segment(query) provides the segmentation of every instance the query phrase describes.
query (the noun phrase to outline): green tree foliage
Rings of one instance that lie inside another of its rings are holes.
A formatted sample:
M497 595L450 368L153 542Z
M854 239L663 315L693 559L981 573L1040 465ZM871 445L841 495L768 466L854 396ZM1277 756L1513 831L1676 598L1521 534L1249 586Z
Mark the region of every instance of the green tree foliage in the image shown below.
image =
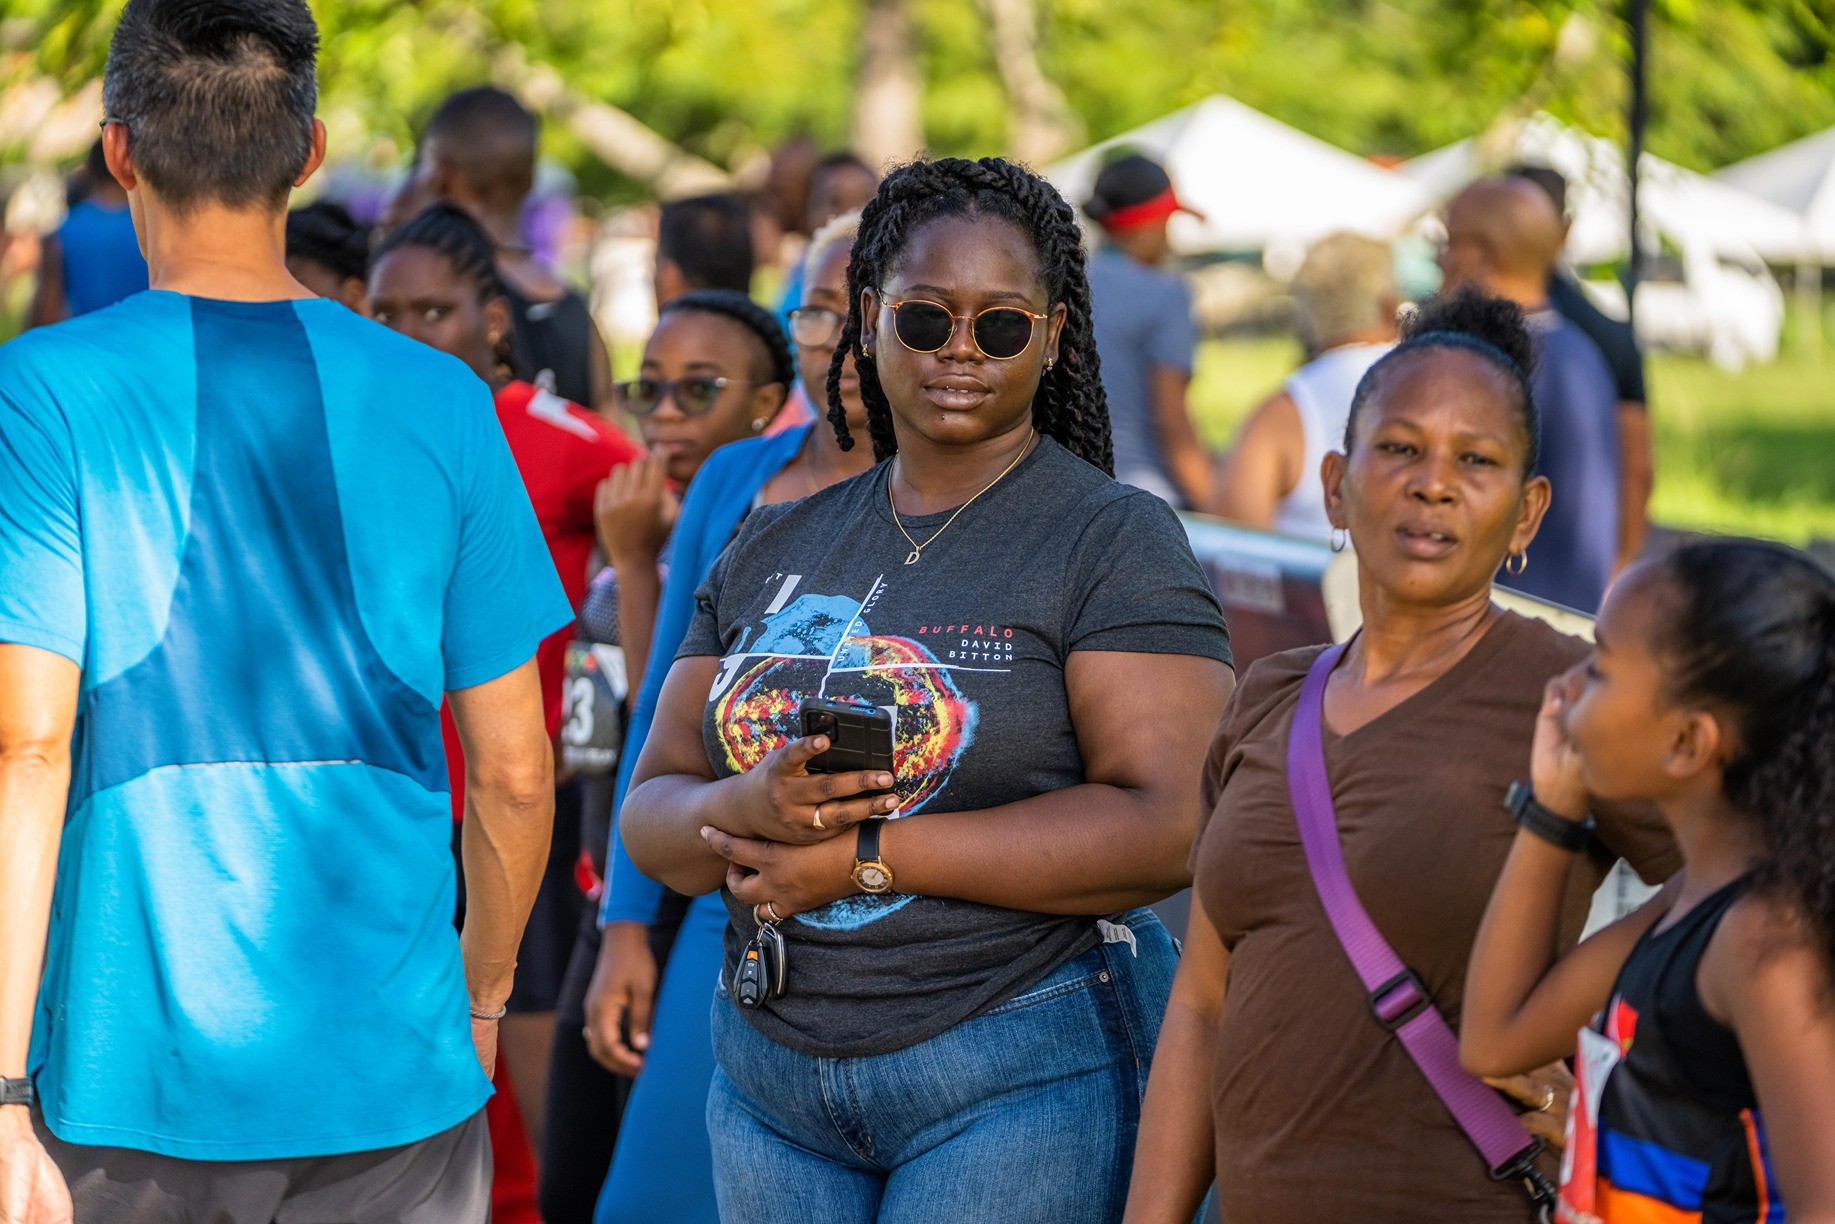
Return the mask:
M1619 0L1042 0L1043 62L1097 140L1215 92L1225 92L1336 144L1364 153L1411 156L1477 131L1504 113L1542 107L1605 136L1623 135L1625 41ZM324 112L339 146L398 156L436 100L451 88L534 66L552 69L575 95L619 105L684 147L729 167L795 131L840 144L849 132L859 5L848 0L310 0L324 30ZM1651 150L1688 166L1710 169L1835 123L1835 0L1653 0ZM926 79L925 127L936 153L973 153L1004 148L1007 109L977 0L910 0ZM50 74L71 90L99 72L120 0L5 0L0 27L0 86L26 72ZM592 161L560 125L551 125L552 153L581 167Z

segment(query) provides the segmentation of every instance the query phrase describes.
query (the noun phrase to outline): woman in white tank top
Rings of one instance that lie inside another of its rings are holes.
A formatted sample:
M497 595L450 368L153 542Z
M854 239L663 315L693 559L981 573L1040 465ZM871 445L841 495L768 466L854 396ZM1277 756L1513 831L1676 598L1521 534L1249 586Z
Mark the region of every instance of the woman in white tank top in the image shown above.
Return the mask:
M1373 239L1346 233L1324 238L1310 250L1293 284L1301 331L1317 356L1298 370L1244 422L1235 444L1220 461L1207 511L1251 526L1324 542L1332 534L1324 509L1320 467L1324 454L1339 447L1355 390L1364 373L1393 345L1398 298L1389 246Z

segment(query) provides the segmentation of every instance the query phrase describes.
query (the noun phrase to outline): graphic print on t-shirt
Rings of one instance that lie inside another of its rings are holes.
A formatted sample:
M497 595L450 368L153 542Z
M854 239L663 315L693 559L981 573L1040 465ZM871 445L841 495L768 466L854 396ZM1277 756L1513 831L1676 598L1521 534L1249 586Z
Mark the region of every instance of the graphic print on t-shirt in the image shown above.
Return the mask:
M877 576L863 597L796 592L804 575L778 573L776 590L760 621L741 630L737 650L723 658L709 697L727 765L737 773L752 769L766 754L801 735L798 710L805 697L850 700L888 710L893 722L895 787L901 802L895 818L917 813L944 791L960 759L975 740L979 706L964 694L952 673L966 671L1010 674L1011 667L980 665L1013 661L1010 644L945 652L957 661L945 661L918 638L873 634L869 619L887 583ZM846 898L799 917L799 921L830 929L856 929L903 907L912 898L895 894ZM976 662L960 661L963 654L972 653Z

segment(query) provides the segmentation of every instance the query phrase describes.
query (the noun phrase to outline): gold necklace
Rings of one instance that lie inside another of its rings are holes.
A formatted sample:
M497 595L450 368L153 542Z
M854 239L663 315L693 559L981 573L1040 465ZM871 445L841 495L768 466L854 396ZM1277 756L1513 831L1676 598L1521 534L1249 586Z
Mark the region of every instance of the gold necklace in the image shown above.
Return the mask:
M935 533L921 544L905 529L894 502L892 492L892 474L888 468L888 504L898 528L912 546L912 550L903 563L908 566L918 562L924 549L933 544L974 501L990 490L1014 470L1030 451L1038 433L1034 429L1029 432L1028 440L1014 460L996 477L956 510Z

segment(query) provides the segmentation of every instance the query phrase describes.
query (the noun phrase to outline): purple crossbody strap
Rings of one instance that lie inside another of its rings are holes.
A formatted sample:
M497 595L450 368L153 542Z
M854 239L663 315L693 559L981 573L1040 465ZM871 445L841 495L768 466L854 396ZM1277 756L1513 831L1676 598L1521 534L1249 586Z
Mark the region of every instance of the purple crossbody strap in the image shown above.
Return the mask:
M1357 896L1346 869L1325 764L1322 738L1323 700L1327 680L1347 646L1341 643L1318 656L1304 681L1289 737L1287 765L1290 796L1311 876L1336 935L1363 984L1376 1022L1393 1032L1494 1174L1508 1173L1536 1143L1498 1094L1460 1066L1457 1039L1417 975L1406 967L1375 926Z

